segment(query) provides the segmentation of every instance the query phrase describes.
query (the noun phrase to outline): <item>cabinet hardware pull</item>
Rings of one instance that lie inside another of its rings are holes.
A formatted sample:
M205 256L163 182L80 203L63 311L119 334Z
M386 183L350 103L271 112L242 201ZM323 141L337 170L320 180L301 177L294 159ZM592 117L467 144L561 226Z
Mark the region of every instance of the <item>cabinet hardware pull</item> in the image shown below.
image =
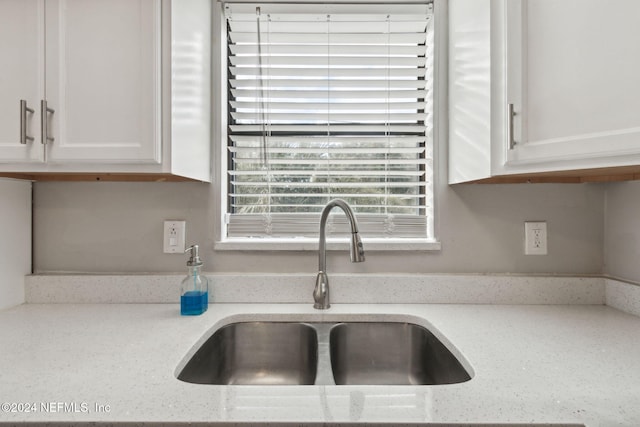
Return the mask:
M55 114L55 109L48 108L46 100L41 100L41 140L42 144L46 144L49 142L53 142L54 138L49 136L48 131L48 113Z
M35 111L27 106L27 100L20 100L20 144L27 144L27 142L32 142L35 138L30 136L27 133L27 113L33 114Z
M514 117L516 114L514 110L514 104L510 103L509 102L508 107L507 115L508 113L508 119L507 138L509 150L513 150L517 143L514 139Z

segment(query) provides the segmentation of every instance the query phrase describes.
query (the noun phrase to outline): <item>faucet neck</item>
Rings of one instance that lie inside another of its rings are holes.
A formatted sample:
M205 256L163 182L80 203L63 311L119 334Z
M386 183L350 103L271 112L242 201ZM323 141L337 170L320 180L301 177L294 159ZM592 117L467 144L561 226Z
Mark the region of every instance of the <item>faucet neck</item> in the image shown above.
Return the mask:
M349 220L352 235L357 235L358 231L357 221L353 212L349 205L343 199L332 199L325 207L322 212L320 223L319 250L319 272L326 272L326 224L330 211L335 207L341 208Z

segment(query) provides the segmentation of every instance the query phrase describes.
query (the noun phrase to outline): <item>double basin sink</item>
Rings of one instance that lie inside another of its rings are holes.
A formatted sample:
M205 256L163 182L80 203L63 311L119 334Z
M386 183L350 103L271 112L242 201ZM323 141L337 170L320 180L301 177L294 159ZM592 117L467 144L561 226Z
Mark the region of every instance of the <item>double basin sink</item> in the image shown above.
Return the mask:
M178 375L178 379L189 383L229 385L431 385L459 383L470 380L471 376L462 364L442 342L426 328L412 323L392 322L356 322L322 323L284 322L242 322L229 324L219 329L197 350Z

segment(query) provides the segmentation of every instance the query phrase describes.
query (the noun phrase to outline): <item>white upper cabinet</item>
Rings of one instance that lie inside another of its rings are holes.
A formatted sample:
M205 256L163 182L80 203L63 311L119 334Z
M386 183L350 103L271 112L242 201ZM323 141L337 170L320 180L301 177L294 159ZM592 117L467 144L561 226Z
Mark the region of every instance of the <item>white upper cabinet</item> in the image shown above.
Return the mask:
M40 100L44 99L44 5L42 1L28 0L0 0L0 161L25 162L44 162L44 153L40 144L39 108ZM24 104L21 109L21 100Z
M171 0L0 0L0 174L30 174L35 179L54 179L65 174L128 174L133 181L155 174L161 179L184 178L210 182L210 80L211 18L209 2L202 0L181 0L176 3L176 14L172 15ZM189 84L188 90L198 99L185 99L183 87L185 79ZM21 114L22 99L28 108ZM26 132L29 139L20 138Z
M160 30L160 2L145 0L46 0L46 101L55 112L49 114L50 134L54 139L48 153L48 161L117 162L160 162L161 135Z
M520 121L520 134L516 136L517 143L509 157L509 162L516 166L531 164L535 170L544 171L568 169L605 167L640 164L640 47L640 2L636 0L614 0L605 2L594 0L536 0L524 2L525 44L522 51L523 61L526 65L526 76L521 89L520 114L513 118Z
M590 0L475 0L452 0L450 7L450 114L450 183L465 182L515 174L522 176L565 175L587 173L615 174L616 167L640 165L640 78L640 30L636 19L640 14L640 3L636 0L613 0L609 2ZM465 20L474 21L466 8L472 2L479 11L481 25L479 40L465 30ZM471 54L484 57L486 61L464 64L457 59ZM472 82L479 87L467 91L464 82ZM479 102L479 94L490 98L490 102ZM482 50L468 41L482 44ZM515 114L509 118L509 104ZM470 126L481 127L483 132L478 132Z

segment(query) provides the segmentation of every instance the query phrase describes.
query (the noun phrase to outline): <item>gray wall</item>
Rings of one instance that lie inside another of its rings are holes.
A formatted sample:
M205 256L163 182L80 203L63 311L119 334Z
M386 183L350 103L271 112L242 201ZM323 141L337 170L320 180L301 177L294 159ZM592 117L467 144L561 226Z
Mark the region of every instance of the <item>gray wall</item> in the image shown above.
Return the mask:
M318 255L314 252L285 252L213 251L214 228L218 220L212 185L200 183L91 183L39 183L35 185L34 226L35 245L34 258L35 272L179 272L184 270L185 256L162 254L162 227L164 219L185 219L187 223L187 241L201 244L206 272L316 272ZM437 189L437 234L442 243L442 252L367 252L367 263L350 265L347 254L339 252L328 255L329 272L480 273L542 273L595 274L603 272L603 232L605 186L595 184L450 185L440 184ZM549 256L523 256L523 224L524 220L547 220L549 233Z
M604 272L608 275L640 283L640 181L610 184L606 191L605 246L605 263Z
M0 239L0 310L23 303L25 298L24 289L24 276L31 272L31 182L0 178L0 221L2 232Z
M350 265L347 254L339 252L328 255L328 272L483 273L600 274L603 270L605 186L597 184L527 185L446 185L448 173L446 147L436 149L437 177L436 233L442 243L442 250L437 252L368 252L366 263ZM287 252L213 251L215 227L219 221L213 185L197 183L37 183L35 187L34 223L34 265L36 272L184 272L185 256L162 254L162 227L164 219L185 219L187 223L187 242L201 244L206 271L231 272L314 273L317 269L317 254L313 252ZM523 256L524 220L547 220L549 235L549 256ZM446 94L447 80L446 35L440 38L439 85L434 92L442 111L447 111ZM446 141L447 117L436 112L436 140ZM443 24L441 36L448 31Z

